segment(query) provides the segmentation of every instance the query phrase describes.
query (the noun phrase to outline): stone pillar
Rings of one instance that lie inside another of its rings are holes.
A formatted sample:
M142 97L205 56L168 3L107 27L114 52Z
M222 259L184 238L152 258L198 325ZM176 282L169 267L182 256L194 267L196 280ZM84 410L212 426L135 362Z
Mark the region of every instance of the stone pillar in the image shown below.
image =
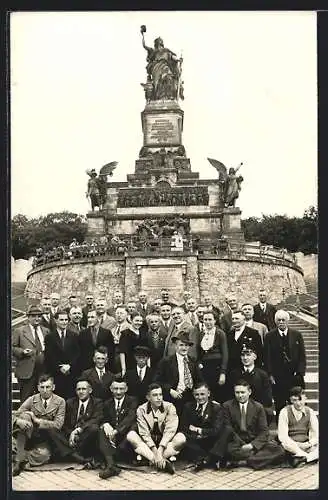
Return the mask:
M241 228L241 212L240 208L236 207L228 207L223 209L223 217L222 224L223 234L227 236L229 239L238 240L244 241L244 235Z
M104 214L101 212L90 212L87 214L88 226L88 230L87 235L88 239L100 237L106 233L106 227Z

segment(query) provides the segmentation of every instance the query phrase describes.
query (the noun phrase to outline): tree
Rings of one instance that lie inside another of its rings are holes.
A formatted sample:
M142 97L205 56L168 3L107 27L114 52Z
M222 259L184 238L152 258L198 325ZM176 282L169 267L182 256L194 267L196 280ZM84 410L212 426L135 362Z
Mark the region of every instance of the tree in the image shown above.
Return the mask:
M80 243L85 239L87 228L85 216L65 211L64 212L54 213L30 219L21 214L16 215L12 220L11 232L12 234L12 254L15 259L22 258L28 258L35 254L36 248L42 247L46 249L61 245L69 245L75 237Z

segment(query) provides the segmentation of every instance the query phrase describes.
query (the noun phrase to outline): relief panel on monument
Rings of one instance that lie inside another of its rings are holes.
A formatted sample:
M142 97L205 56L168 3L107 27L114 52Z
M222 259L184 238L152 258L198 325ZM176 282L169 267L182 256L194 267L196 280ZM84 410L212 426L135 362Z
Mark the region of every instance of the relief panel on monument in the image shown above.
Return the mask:
M180 187L165 189L156 188L152 189L145 188L141 190L139 189L124 189L119 192L118 201L117 205L119 208L132 207L161 206L177 206L208 205L209 199L208 190L206 186Z

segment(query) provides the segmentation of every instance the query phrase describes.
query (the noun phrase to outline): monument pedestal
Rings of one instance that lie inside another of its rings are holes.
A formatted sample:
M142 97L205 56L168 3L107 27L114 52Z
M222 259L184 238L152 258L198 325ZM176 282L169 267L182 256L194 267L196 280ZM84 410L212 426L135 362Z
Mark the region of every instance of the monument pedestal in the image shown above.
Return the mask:
M141 113L142 117L142 127L144 138L144 146L148 151L152 152L156 151L156 148L169 147L179 147L182 143L183 118L184 114L176 100L164 100L162 101L151 101L147 103L143 112Z
M104 213L101 211L93 211L95 212L91 212L87 213L88 229L88 239L97 238L102 236L107 233L106 227L106 223Z
M235 240L244 241L244 234L241 228L241 211L239 207L228 207L223 209L222 226L222 233L226 236L231 240Z

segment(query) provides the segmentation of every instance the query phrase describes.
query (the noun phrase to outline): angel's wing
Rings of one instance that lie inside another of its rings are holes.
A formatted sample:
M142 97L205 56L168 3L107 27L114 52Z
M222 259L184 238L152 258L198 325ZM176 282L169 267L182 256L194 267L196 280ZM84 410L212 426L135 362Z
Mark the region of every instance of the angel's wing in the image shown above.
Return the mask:
M227 169L224 164L215 159L207 158L210 163L219 173L219 178L225 180L227 177Z
M100 170L99 175L112 175L112 174L118 163L117 161L112 161L114 162L111 162L102 166Z

